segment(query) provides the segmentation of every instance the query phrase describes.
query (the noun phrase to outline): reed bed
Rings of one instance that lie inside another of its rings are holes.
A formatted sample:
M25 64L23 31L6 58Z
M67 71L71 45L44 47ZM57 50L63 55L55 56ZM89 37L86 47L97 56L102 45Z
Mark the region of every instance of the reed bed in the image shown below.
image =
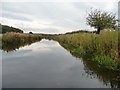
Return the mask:
M25 34L21 33L9 32L11 33L6 33L2 35L2 49L6 51L11 51L16 49L17 47L17 49L22 46L28 45L34 42L38 41L42 39L41 36L42 35L29 34Z
M110 69L119 70L120 68L120 56L119 58L120 51L119 53L120 49L120 42L118 37L120 33L120 31L115 30L117 31L111 30L113 31L105 31L101 32L98 36L98 34L90 33L83 33L69 34L65 34L51 37L53 38L53 39L58 41L61 45L70 51L74 56L79 57L87 58L92 61L94 61L102 66Z

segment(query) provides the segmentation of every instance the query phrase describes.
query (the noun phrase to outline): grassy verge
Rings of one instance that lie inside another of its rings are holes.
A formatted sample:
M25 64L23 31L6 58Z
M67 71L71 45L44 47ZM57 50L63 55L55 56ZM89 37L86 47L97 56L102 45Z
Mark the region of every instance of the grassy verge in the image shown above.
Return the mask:
M23 34L19 33L15 33L11 32L12 33L7 33L3 34L1 38L2 38L2 49L6 51L10 51L15 50L22 46L28 45L34 42L41 40L41 36L39 35L29 34L25 34L21 33Z
M120 64L119 51L120 51L118 47L120 47L120 43L118 39L118 34L120 34L120 32L118 31L105 31L107 32L102 32L98 35L99 34L87 33L81 33L71 34L67 34L55 36L48 37L50 38L54 38L53 39L58 41L61 45L71 52L74 56L78 57L82 57L84 58L88 57L88 59L97 63L100 64L101 67L104 67L110 69L116 70L120 70Z

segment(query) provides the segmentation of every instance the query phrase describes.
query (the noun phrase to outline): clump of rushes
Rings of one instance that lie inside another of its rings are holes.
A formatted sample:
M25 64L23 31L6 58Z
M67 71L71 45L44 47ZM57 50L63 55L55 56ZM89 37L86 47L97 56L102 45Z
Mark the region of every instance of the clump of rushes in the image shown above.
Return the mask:
M120 41L118 39L118 32L120 35L120 31L114 30L107 30L109 31L104 31L99 34L89 33L82 33L66 34L54 36L49 37L52 38L55 40L56 40L64 47L68 50L74 55L78 57L86 57L91 58L92 61L96 61L97 63L101 65L105 65L107 67L105 68L113 69L117 69L120 65L120 58L119 54L120 48Z
M2 49L6 51L16 50L14 49L18 48L17 49L21 46L27 45L37 41L41 40L41 36L40 35L30 34L25 34L10 32L11 33L6 33L2 35Z
M104 56L98 55L96 57L95 55L94 61L96 62L103 67L105 67L109 69L117 70L118 68L118 63L114 60L108 56Z

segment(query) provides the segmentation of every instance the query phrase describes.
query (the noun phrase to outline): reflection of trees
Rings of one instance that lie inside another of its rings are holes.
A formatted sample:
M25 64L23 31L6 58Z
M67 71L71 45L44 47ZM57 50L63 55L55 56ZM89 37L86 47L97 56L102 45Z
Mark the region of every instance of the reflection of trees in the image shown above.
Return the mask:
M102 67L101 67L95 63L91 61L87 60L83 60L84 68L86 73L92 78L95 77L93 78L98 78L99 80L100 81L104 83L105 85L110 84L111 86L111 88L120 88L120 72L109 70Z
M5 52L14 51L20 48L21 47L25 47L23 46L29 45L37 41L36 39L36 41L24 42L25 43L21 42L17 42L6 44L8 43L3 44L2 46L2 50L7 51Z
M97 64L91 60L88 60L89 57L88 56L84 58L83 56L83 59L84 69L87 74L87 78L88 77L92 78L90 79L95 78L99 78L97 79L101 82L103 82L103 84L107 86L109 83L112 89L113 88L120 88L120 72L115 71L106 69L103 67L99 67L101 66ZM76 57L80 58L81 57L76 54L72 52L72 48L68 47L65 47L64 44L60 43L61 45L62 46L69 51L70 51L71 54Z

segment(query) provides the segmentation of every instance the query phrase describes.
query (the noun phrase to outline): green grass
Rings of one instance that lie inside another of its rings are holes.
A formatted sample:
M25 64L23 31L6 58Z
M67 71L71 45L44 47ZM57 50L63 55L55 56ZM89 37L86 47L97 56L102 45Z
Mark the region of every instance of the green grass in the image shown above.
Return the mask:
M103 67L109 68L115 70L119 69L118 68L118 63L114 60L108 56L104 56L98 55L99 56L95 56L94 61L101 65Z

